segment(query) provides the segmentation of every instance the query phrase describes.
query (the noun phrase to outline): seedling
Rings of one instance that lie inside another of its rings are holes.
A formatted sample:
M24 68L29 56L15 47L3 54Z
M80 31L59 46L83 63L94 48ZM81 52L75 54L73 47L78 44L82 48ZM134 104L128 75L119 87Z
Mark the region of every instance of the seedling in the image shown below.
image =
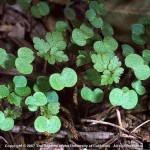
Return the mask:
M129 90L129 89L124 87L122 90L118 88L114 88L110 93L109 97L110 103L114 106L121 106L125 109L132 109L136 106L138 102L138 98L137 93L133 90Z
M102 90L97 88L92 91L91 89L87 87L83 87L81 90L81 97L85 100L95 103L98 103L102 101L103 99L104 94Z
M31 49L24 47L23 47L19 49L18 52L18 57L15 62L15 65L17 69L20 73L27 74L31 74L33 70L33 67L31 63L33 62L34 58L33 51ZM25 56L27 57L24 57Z
M82 24L79 29L77 28L73 30L72 35L73 40L76 44L80 46L84 46L85 45L87 40L94 36L93 30L84 24Z
M70 20L76 19L75 18L76 14L74 10L68 6L66 8L65 6L64 13L65 17Z
M50 32L46 34L46 43L44 40L37 37L34 37L33 40L34 44L34 48L38 51L38 55L41 57L44 57L45 60L48 61L49 64L55 64L56 61L60 62L64 61L68 61L68 57L63 51L66 47L66 42L65 44L64 38L61 32L57 30L50 33Z
M38 2L37 5L31 7L31 12L33 16L37 18L41 18L43 16L47 16L49 13L50 9L47 3L45 2Z
M125 63L127 67L132 68L137 79L141 80L145 80L149 78L150 74L150 70L149 66L144 64L144 61L142 57L136 54L131 54L127 56L125 60Z
M50 84L52 88L58 91L59 91L66 87L72 87L76 84L77 80L77 75L75 71L73 69L69 68L64 68L61 74L56 73L51 75L49 79Z

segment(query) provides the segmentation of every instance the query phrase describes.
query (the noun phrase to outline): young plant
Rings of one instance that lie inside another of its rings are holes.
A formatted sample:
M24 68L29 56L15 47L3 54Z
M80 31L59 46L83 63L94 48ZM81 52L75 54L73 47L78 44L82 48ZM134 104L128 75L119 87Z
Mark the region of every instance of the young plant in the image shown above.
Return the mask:
M90 88L86 87L83 87L81 90L81 97L85 100L95 103L100 103L103 99L104 94L102 90L98 88L94 89L93 92Z
M59 91L66 87L72 87L76 84L77 80L77 75L75 71L73 69L69 68L64 68L61 74L57 73L51 75L49 79L50 84L52 88L58 91Z
M15 65L18 71L23 74L31 74L33 70L33 67L31 63L34 61L34 57L33 52L31 49L24 47L23 47L19 49L18 52L18 57L15 61Z
M47 16L49 14L50 10L50 9L47 3L45 2L41 2L43 1L39 2L34 6L31 7L31 11L32 15L36 18L40 18L44 16Z
M123 89L115 88L110 92L109 98L110 102L113 106L121 106L125 109L132 109L137 105L138 101L138 97L137 93L133 90L130 90L126 87L121 88Z
M149 78L150 76L150 68L149 66L144 64L144 59L140 56L136 54L131 54L127 56L125 60L125 65L130 68L133 69L135 75L137 79L141 80L145 80Z
M65 43L64 38L61 32L57 30L55 31L51 32L53 33L48 32L46 35L46 43L44 40L37 37L34 37L33 39L34 47L38 52L38 56L43 57L44 57L45 60L48 61L49 64L55 64L57 60L57 62L59 62L68 61L68 57L65 53L64 55L64 50L66 47L66 41Z

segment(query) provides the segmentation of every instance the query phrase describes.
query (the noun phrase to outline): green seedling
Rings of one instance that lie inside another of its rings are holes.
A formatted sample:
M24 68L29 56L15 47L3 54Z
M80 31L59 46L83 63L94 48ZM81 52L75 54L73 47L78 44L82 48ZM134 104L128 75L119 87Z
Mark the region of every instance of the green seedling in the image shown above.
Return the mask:
M89 101L93 103L100 103L103 99L104 94L102 90L97 88L92 91L91 89L87 87L83 87L81 90L81 96L84 100Z
M50 84L52 88L58 91L59 91L66 87L72 87L76 84L77 80L77 75L75 71L73 69L69 68L64 68L61 74L57 73L51 75L49 79Z

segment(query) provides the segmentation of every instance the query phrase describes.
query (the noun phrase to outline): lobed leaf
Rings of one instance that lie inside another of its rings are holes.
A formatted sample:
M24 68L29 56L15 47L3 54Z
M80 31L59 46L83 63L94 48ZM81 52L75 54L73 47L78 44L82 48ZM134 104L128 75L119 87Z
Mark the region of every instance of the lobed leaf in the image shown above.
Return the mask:
M95 88L93 92L90 88L86 87L83 87L81 90L81 97L85 100L95 103L98 103L102 101L103 99L104 94L102 90L97 88L96 89Z

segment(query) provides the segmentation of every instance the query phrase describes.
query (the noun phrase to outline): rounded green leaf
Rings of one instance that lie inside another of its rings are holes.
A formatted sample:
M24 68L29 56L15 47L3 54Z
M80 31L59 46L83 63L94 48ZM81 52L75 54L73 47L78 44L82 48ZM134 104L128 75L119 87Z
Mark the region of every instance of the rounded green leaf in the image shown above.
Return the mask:
M47 94L46 94L48 102L58 102L59 98L58 94L54 91L49 91L51 92L47 92Z
M103 100L104 94L102 90L97 88L95 90L94 88L93 95L93 99L92 97L91 102L95 103L99 103Z
M150 70L149 66L145 65L140 65L136 66L135 68L133 68L136 78L140 80L145 80L149 78L150 76Z
M8 55L4 49L0 48L0 66L3 66L1 67L5 66L5 63L7 59Z
M127 87L123 87L122 90L124 93L125 93L129 91L129 88Z
M31 7L31 12L34 17L39 18L43 16L44 16L48 15L50 10L48 4L44 2L38 2L37 5Z
M14 120L13 119L8 117L9 118L7 118L1 123L0 128L0 129L4 131L8 131L12 129L14 126Z
M87 87L83 87L81 90L81 97L85 100L89 100L90 101L91 100L93 96L92 91L91 89Z
M134 53L134 50L131 46L127 44L123 44L122 47L123 52L123 56L127 57L129 55Z
M41 18L42 17L40 13L38 8L36 7L38 6L32 6L31 9L32 16L34 16L36 18Z
M9 89L5 86L4 85L0 85L0 99L1 99L8 96L9 94Z
M104 4L102 3L98 5L97 10L98 14L105 15L107 14L107 10Z
M17 58L15 62L15 65L18 71L23 74L31 74L33 70L33 66L29 63L23 59L21 58Z
M110 92L109 97L110 103L114 106L121 106L122 104L122 100L124 96L124 92L120 89L119 88L115 88Z
M62 90L64 87L71 87L75 85L77 81L77 75L75 71L73 69L69 68L64 68L61 74L56 73L51 75L49 79L50 84L52 88L58 91Z
M26 98L25 103L27 105L37 106L36 105L36 101L34 97L32 96L30 96Z
M98 53L105 53L114 51L118 48L118 44L116 40L112 37L106 37L106 39L105 37L103 41L98 41L94 43L94 50Z
M125 109L132 109L136 106L138 102L138 98L137 93L133 90L129 90L129 91L125 93L123 98L122 101L122 107Z
M47 104L47 98L44 93L40 92L36 92L33 96L36 101L36 104L34 105L41 106L45 106L43 105Z
M49 78L48 78L44 76L38 76L37 81L37 83L34 87L34 91L37 92L37 91L46 92L50 90Z
M132 54L128 55L125 59L125 65L130 68L135 68L133 67L137 68L136 67L144 64L144 61L142 57L136 54Z
M91 22L91 23L93 26L93 27L97 28L101 28L103 26L103 22L102 18L98 17L100 18L94 18Z
M84 46L86 44L86 40L83 36L83 34L80 30L76 28L76 29L73 30L72 35L73 40L76 44L80 46Z
M102 90L97 88L96 89L95 88L93 92L90 88L86 87L83 87L81 90L81 97L85 100L95 103L98 103L102 101L103 99L104 94Z
M5 116L3 112L1 110L0 112L0 126L1 124L5 119Z
M144 34L145 30L144 25L140 24L133 24L131 28L132 29L132 33L136 35L139 35Z
M33 51L30 49L26 47L21 47L18 51L18 57L23 59L25 61L29 63L31 63L34 59Z
M62 78L63 81L61 82L64 82L65 87L72 87L76 84L77 80L77 75L75 71L73 69L69 68L64 68L61 74Z
M11 69L15 68L15 63L16 57L14 55L10 54L9 53L7 61L5 63L5 68L7 69Z
M33 112L37 111L38 107L34 105L30 105L29 104L28 109Z
M22 97L23 96L29 96L27 95L31 94L31 89L28 87L15 87L15 90L16 94Z
M85 15L88 20L91 21L96 18L96 14L94 10L92 9L90 9L86 11Z
M150 50L146 49L147 50L143 50L142 54L144 61L146 65L149 65L150 61Z
M89 81L95 86L100 86L101 84L101 77L98 71L94 69L89 69L87 70L86 71L84 77L84 79Z
M15 87L25 87L27 85L27 81L26 77L22 76L15 76L13 79L13 81L15 85Z
M88 39L94 36L94 33L92 28L83 23L82 25L81 23L80 30L82 32L84 39Z
M144 35L140 35L132 34L131 39L132 37L132 39L136 44L143 45L147 43L147 37Z
M112 27L109 23L103 21L103 25L101 29L102 31L102 33L104 37L111 36L114 34L114 31Z
M145 94L146 90L145 92L145 88L146 87L142 86L142 82L139 80L135 80L137 81L132 82L131 86L132 84L132 86L139 95L141 95Z
M48 122L47 118L43 116L39 116L39 118L38 116L34 122L34 125L35 129L39 132L45 132L47 129Z
M96 12L97 12L98 6L98 2L96 1L91 1L89 5L89 7L95 11Z
M52 74L49 79L49 82L52 88L58 91L62 90L65 86L62 79L60 74L56 73L54 74Z
M67 6L64 10L64 14L67 19L72 20L74 19L76 15L74 10L72 8L68 7Z
M50 10L48 4L45 2L40 1L39 3L38 1L37 7L39 11L39 13L42 15L40 16L44 16L48 15Z
M47 130L45 130L49 133L55 133L60 130L61 126L61 122L59 118L57 116L53 116L48 120L47 125Z
M62 32L65 32L67 30L68 26L64 21L58 21L56 24L56 28Z

